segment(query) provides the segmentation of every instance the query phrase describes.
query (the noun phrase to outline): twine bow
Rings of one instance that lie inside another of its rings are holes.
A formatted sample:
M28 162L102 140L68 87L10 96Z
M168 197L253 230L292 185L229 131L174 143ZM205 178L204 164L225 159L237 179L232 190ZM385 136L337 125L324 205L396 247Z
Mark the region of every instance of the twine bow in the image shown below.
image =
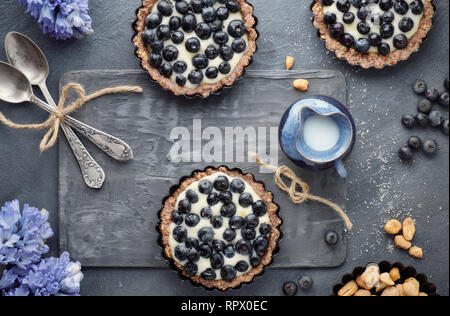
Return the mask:
M338 213L344 221L347 229L351 230L353 226L349 218L343 210L336 204L324 198L313 195L310 193L310 189L307 183L297 177L293 170L286 166L276 167L268 164L260 160L258 155L255 153L249 153L249 156L255 160L258 164L267 168L271 170L275 173L274 178L276 185L283 191L289 194L290 199L296 204L300 204L305 202L308 200L316 201L324 204L330 207ZM283 176L291 181L290 185L287 185L285 181L284 183ZM297 190L299 187L301 190Z
M49 129L42 139L39 148L42 153L52 147L56 142L58 138L60 124L64 121L65 116L81 108L87 102L104 95L126 92L142 93L143 89L138 86L121 86L103 89L87 96L84 89L79 84L69 83L64 87L56 109L51 113L49 118L45 122L38 124L18 124L8 120L0 111L0 122L14 129L29 129L36 130ZM66 98L70 90L75 91L78 95L78 99L69 106L65 107Z

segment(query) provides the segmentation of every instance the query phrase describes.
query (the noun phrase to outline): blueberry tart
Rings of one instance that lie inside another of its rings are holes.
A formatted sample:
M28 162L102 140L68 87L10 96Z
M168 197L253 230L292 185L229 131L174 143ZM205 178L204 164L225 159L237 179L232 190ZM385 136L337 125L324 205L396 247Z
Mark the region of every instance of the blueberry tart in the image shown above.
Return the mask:
M136 34L133 39L137 57L141 60L141 65L163 88L171 90L174 94L191 96L196 95L207 96L220 90L225 86L230 86L243 75L245 68L250 64L252 57L256 50L256 40L258 35L255 29L256 21L253 15L253 7L244 0L143 0L143 5L137 12L137 20L134 26Z
M432 27L432 21L435 10L431 0L314 0L312 10L314 15L313 24L319 31L320 36L324 41L327 49L335 52L336 56L341 59L346 59L351 65L359 65L363 68L382 68L389 65L394 65L398 62L409 58L411 54L419 50L421 44Z
M185 277L208 288L226 290L252 281L254 277L262 272L265 266L270 264L280 236L278 228L282 221L277 215L278 207L273 202L272 194L266 191L263 184L255 181L252 175L221 167L217 169L210 168L194 173L192 177L183 180L173 194L165 200L163 208L160 213L160 224L161 240L165 255Z

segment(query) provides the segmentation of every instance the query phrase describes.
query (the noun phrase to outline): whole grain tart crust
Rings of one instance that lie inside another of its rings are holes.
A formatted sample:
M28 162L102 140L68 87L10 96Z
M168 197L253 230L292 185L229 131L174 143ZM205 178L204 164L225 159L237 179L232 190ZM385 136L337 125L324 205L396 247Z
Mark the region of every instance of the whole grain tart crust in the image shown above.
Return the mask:
M151 66L148 59L150 53L148 48L142 39L142 34L146 28L145 23L146 17L150 14L153 7L159 0L142 0L142 7L137 10L137 19L134 25L134 29L136 34L133 38L133 44L136 49L136 55L141 61L141 65L149 74L151 78L159 83L162 88L170 90L176 95L183 95L192 96L199 95L205 97L226 87L232 86L234 82L244 74L245 69L251 62L253 54L256 52L256 42L258 35L256 28L256 20L253 14L253 7L244 0L236 0L241 6L241 13L247 29L248 43L247 48L236 66L230 74L216 83L203 83L194 88L189 88L180 86L175 82L169 78L167 78L160 74L159 70Z
M432 27L432 22L435 10L431 0L424 0L424 9L423 16L420 22L418 30L409 40L407 46L403 49L398 49L385 56L374 53L361 54L353 48L348 48L336 39L331 36L329 32L328 26L324 21L324 7L321 0L314 0L311 8L314 15L313 20L313 25L318 29L321 39L325 40L325 45L328 50L335 52L336 57L347 60L352 65L359 65L363 68L374 68L381 69L387 66L392 66L401 61L407 60L413 53L418 51L423 41Z
M183 276L193 281L194 283L202 285L209 289L215 288L224 291L228 289L237 287L245 283L251 282L255 277L263 272L264 268L270 264L275 251L281 234L279 228L282 222L277 214L278 210L278 206L273 201L273 196L271 192L266 191L262 183L255 181L253 175L249 174L243 174L235 170L230 170L226 167L220 167L216 169L212 168L208 168L203 171L195 172L193 176L182 181L180 185L171 196L164 201L164 206L160 213L160 224L159 228L161 235L161 242L163 247L164 255L173 262L176 268L180 270ZM205 177L218 172L222 172L232 177L236 177L240 178L249 184L267 206L269 218L272 228L269 238L269 246L265 254L262 258L260 265L237 277L230 282L223 280L204 280L199 275L191 276L186 273L183 266L174 260L169 242L170 232L170 226L172 222L172 215L175 210L176 203L179 196L183 192L193 183L198 181Z

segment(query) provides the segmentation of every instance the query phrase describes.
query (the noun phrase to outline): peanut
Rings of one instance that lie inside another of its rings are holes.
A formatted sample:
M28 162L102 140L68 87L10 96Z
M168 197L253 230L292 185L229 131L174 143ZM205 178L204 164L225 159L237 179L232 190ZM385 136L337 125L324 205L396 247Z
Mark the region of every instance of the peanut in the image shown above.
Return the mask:
M361 289L357 291L353 296L357 297L364 296L371 296L371 295L370 291L362 289Z
M361 280L365 283L368 288L371 289L376 285L379 283L379 269L378 265L371 264L370 266L369 264L365 271L361 276Z
M398 289L394 286L390 286L386 288L381 295L382 296L400 296L400 293Z
M356 279L356 282L360 288L362 288L366 290L370 290L371 288L372 287L368 287L364 281L362 279L360 274Z
M418 259L422 259L423 257L423 252L422 248L421 248L414 246L409 249L409 255L413 257Z
M358 287L355 281L352 280L342 287L338 292L338 296L352 296L358 291Z
M385 224L384 228L386 232L387 233L391 235L396 235L401 231L402 227L402 225L398 220L392 219Z
M403 223L403 235L405 239L409 241L413 240L414 236L416 231L414 222L412 218L406 218Z
M395 237L395 243L399 249L409 250L411 248L412 244L401 235L399 235Z
M415 279L413 278L409 278L404 282L403 287L404 292L405 296L418 296L419 294L420 286L419 282Z
M405 296L403 286L403 284L399 284L395 286L397 287L395 288L397 288L399 292L399 296Z
M394 281L391 279L389 273L386 272L386 273L381 274L380 277L380 281L384 284L388 285L389 286L395 285Z
M383 290L388 287L388 285L384 283L382 283L380 282L376 287L376 292L379 292Z
M293 57L289 56L287 56L286 59L286 68L289 70L293 68L295 61L295 59Z
M395 267L390 270L389 275L392 281L394 281L394 282L400 279L400 273L399 268Z
M300 91L305 92L307 91L309 86L309 82L307 80L303 79L298 79L293 82L293 84L294 88Z

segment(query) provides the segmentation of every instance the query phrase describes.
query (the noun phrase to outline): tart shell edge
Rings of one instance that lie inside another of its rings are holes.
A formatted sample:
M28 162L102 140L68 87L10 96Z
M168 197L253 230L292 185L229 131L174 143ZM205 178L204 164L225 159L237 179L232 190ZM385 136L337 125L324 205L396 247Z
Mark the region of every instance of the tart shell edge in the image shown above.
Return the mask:
M325 42L325 46L329 51L333 51L337 58L345 60L352 65L358 65L365 69L372 68L381 69L387 66L394 66L400 61L408 60L411 55L419 50L422 43L427 36L432 27L433 19L435 8L433 4L433 0L424 0L424 14L420 22L418 30L409 40L407 47L392 52L385 56L379 54L371 53L363 54L358 52L353 48L348 48L330 35L327 24L323 21L324 15L323 11L324 7L321 0L313 0L311 6L311 10L314 14L313 19L313 24L317 29L319 33L319 37Z
M231 288L236 288L246 283L252 282L255 277L263 273L266 266L270 265L274 256L279 250L278 242L281 237L281 233L279 229L282 223L281 219L277 214L279 209L278 205L273 202L273 197L272 193L266 190L264 184L255 180L253 175L248 173L246 174L239 169L234 169L230 170L228 167L222 166L217 168L212 167L208 167L202 171L197 170L192 173L190 177L184 177L180 180L180 184L174 187L170 190L171 195L165 198L163 202L163 207L159 214L159 223L157 229L160 235L159 243L163 251L163 256L178 273L184 278L190 280L195 285L202 285L208 290L217 289L225 291ZM267 251L258 266L239 276L232 281L216 280L211 281L202 279L199 275L191 276L184 271L184 267L174 260L169 243L170 231L170 225L172 222L172 214L175 210L175 205L180 194L191 184L217 172L221 172L233 177L237 177L246 181L267 205L272 231L269 238L269 245Z

